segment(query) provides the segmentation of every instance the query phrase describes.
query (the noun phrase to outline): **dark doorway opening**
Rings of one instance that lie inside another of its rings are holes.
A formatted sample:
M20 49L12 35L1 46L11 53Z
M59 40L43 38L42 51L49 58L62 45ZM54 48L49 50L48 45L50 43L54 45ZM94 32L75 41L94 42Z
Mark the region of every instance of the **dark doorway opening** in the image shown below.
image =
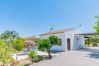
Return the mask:
M67 50L71 50L71 41L69 37L67 40Z

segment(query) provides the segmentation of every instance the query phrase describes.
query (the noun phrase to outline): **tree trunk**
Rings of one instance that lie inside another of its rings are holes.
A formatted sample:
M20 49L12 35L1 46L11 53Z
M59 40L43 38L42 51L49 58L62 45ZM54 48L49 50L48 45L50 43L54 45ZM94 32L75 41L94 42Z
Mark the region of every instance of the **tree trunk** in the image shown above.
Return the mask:
M50 50L48 50L48 54L49 58L53 58L52 57L50 53Z

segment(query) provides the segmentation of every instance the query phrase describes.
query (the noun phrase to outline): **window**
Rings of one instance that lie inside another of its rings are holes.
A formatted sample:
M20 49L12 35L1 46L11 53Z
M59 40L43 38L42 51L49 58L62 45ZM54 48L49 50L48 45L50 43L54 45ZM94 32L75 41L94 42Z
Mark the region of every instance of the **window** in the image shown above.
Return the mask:
M62 46L62 39L59 39L58 45L61 46Z

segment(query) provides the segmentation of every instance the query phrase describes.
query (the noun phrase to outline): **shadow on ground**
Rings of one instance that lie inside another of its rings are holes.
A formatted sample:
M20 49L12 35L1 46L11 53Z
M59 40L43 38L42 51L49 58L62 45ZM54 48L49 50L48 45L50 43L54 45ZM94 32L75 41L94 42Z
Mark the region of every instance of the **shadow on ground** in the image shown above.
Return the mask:
M91 58L94 58L99 59L99 52L93 52L89 54L90 59Z
M90 53L86 56L84 57L96 58L94 59L99 59L99 49L91 49L87 48L89 49L80 49L79 51L89 52Z

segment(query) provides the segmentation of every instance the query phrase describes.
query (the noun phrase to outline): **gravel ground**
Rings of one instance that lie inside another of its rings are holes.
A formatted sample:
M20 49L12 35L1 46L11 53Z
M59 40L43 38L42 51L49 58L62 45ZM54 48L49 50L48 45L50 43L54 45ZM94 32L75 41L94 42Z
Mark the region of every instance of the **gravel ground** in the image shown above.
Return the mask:
M93 48L95 49L88 50L84 49L86 50L72 51L70 51L62 53L61 55L57 56L54 58L50 60L47 60L46 62L46 60L42 62L37 63L30 66L99 66L99 48L97 49Z

